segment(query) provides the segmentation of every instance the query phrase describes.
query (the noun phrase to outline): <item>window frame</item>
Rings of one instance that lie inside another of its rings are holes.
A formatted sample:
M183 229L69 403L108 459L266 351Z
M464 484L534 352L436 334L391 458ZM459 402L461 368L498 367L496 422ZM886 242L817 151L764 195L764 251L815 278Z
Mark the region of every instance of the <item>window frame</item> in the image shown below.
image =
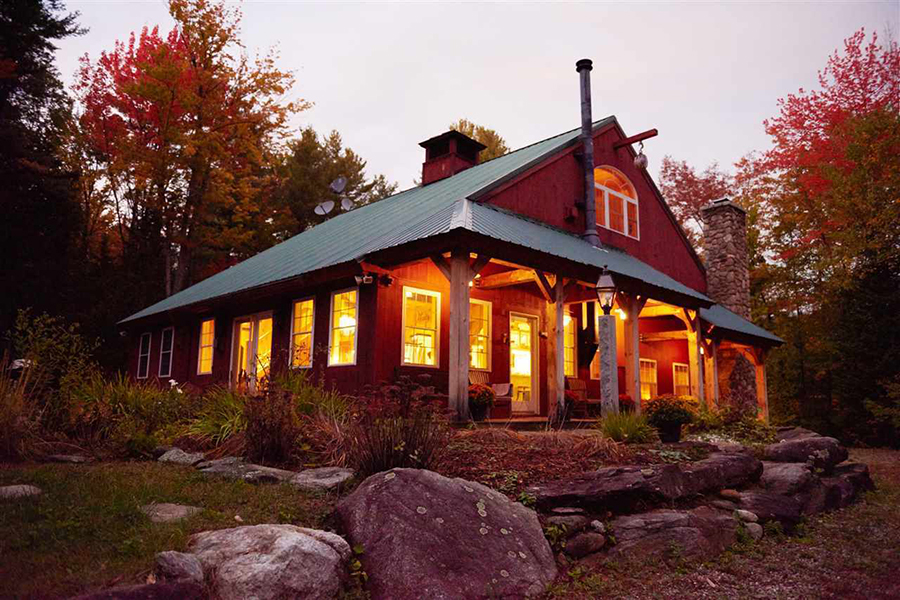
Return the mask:
M687 394L683 394L689 396L691 388L690 385L690 367L688 363L672 362L673 388L673 395L679 395L677 392L676 371L676 367L683 367L687 375Z
M160 347L158 371L158 378L171 378L173 369L174 350L175 340L175 330L174 326L170 326L161 330L160 339ZM171 338L170 347L168 351L169 357L169 371L165 374L162 373L163 356L166 352L164 350L165 331L171 331Z
M309 369L313 367L314 357L316 306L316 296L308 296L293 300L291 304L291 323L289 343L290 353L290 362L289 367L293 369ZM295 310L298 303L306 302L307 301L312 301L312 311L311 324L309 332L310 336L310 348L309 365L293 365L294 351L294 343L295 335L305 333L295 331L294 326L296 321Z
M211 375L213 371L215 354L216 331L215 316L200 320L200 327L198 345L197 375ZM203 341L203 325L208 322L212 322L212 340L211 344L204 346ZM202 354L204 348L211 348L210 361L210 366L208 371L202 371Z
M470 304L474 303L483 305L487 307L488 323L486 338L487 338L487 364L486 368L479 368L471 366L472 347L471 332L469 336L469 352L470 356L469 363L469 370L492 373L492 340L493 326L492 301L470 298ZM470 324L471 322L471 305L470 307Z
M328 344L328 354L326 362L327 367L339 367L356 366L358 361L358 353L359 331L360 324L359 320L360 298L360 288L358 286L332 291L330 298L329 320L328 329L329 333ZM354 338L353 361L346 363L332 363L332 355L334 324L334 313L335 297L351 291L356 291L355 315L354 317L356 321Z
M405 285L401 287L402 300L401 298L401 326L400 365L407 366L436 369L440 369L440 344L441 322L441 292ZM437 298L436 311L435 348L435 365L407 362L405 350L406 342L406 291L425 294Z
M573 331L574 342L573 347L573 374L569 375L565 373L565 367L566 363L565 354L566 347L565 320L563 325L564 329L564 344L564 362L563 367L564 377L570 377L574 379L578 377L578 326L575 314L568 310L564 310L564 320L567 315L571 320Z
M645 383L643 377L640 377L640 369L641 363L646 362L653 364L653 368L655 375L655 380L652 384L648 380L647 385L652 385L656 387L656 391L654 395L652 392L649 399L651 399L655 396L659 396L659 386L658 388L659 378L658 361L655 359L643 358L639 358L639 376L642 387ZM639 395L641 390L638 390Z
M601 165L595 168L595 172L599 169L614 173L629 183L635 194L635 199L609 188L595 181L595 206L600 202L603 212L603 223L600 222L600 211L597 211L596 226L601 227L609 231L640 241L640 215L638 194L631 180L615 167ZM608 197L609 193L623 200L623 210L622 215L624 232L610 227L609 201ZM628 223L628 212L629 204L634 205L635 211L636 235L630 234ZM598 190L600 193L598 199Z
M137 366L136 371L136 379L147 379L149 376L150 358L152 351L152 332L145 332L141 334L139 345L139 349ZM146 367L142 376L141 374L141 360L146 357ZM143 350L143 342L146 337L148 340L146 354Z

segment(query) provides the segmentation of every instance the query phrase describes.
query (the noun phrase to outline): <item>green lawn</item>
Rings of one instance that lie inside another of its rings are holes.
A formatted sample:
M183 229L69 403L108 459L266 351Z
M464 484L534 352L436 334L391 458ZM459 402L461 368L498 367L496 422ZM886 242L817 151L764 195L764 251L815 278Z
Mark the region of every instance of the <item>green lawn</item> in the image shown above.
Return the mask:
M309 527L322 528L335 501L334 497L301 493L287 485L252 485L203 475L192 468L148 462L110 462L93 465L0 465L0 485L33 484L45 491L40 498L0 502L0 595L11 597L66 596L115 584L135 583L144 580L152 567L154 554L160 550L183 550L189 535L199 531L262 523L288 523ZM177 524L152 524L139 507L152 502L171 502L204 507L203 512Z

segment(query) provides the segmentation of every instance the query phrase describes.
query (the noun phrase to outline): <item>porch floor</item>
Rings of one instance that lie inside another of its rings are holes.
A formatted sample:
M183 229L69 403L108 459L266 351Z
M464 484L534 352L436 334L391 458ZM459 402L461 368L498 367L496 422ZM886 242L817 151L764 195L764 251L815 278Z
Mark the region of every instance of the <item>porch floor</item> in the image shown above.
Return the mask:
M487 418L478 425L496 428L506 428L516 430L542 430L546 428L548 424L548 417L542 416L515 416L507 418ZM574 418L569 420L563 425L563 429L585 429L593 427L598 420L594 418ZM463 423L462 426L468 425Z

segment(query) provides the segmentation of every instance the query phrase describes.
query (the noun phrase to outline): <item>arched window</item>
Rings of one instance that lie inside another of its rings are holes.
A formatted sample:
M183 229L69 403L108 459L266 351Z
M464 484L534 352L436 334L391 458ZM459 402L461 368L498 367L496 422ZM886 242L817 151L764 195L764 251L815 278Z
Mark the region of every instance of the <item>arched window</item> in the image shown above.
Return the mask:
M638 198L633 186L627 178L619 171L611 167L598 167L594 169L595 189L596 215L597 225L639 240Z

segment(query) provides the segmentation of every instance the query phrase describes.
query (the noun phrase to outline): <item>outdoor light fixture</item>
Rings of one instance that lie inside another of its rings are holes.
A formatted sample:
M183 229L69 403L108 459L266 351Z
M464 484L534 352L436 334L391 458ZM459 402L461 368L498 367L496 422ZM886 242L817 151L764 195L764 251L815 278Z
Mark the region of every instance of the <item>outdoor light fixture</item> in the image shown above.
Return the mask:
M641 169L646 169L648 165L648 160L647 156L643 154L643 140L640 143L640 149L638 155L634 159L634 164L636 168Z
M616 293L616 285L606 266L605 265L596 285L596 291L599 303L605 315L609 315L613 305Z

